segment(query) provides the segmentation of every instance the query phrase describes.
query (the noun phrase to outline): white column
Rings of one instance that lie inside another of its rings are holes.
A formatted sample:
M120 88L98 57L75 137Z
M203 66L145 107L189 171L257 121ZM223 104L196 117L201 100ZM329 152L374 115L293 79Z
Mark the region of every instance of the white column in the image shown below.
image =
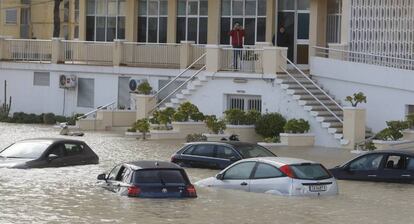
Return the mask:
M365 135L366 129L365 131L366 114L366 110L362 108L349 107L345 107L344 109L343 132L344 137L343 135L344 140L348 140L349 142L345 147L350 149L354 149L356 143L357 143L361 142L365 140Z
M193 41L181 41L180 50L180 68L183 69L187 68L193 61L192 60L192 45L196 43Z
M113 65L116 66L120 66L122 64L123 52L123 45L124 41L123 40L115 39L113 43Z
M220 56L221 50L219 46L217 45L206 45L206 70L212 72L216 72L220 70Z
M64 49L63 48L63 44L62 42L63 38L52 38L52 48L51 63L53 64L57 64L62 62L63 61L63 57L62 59Z

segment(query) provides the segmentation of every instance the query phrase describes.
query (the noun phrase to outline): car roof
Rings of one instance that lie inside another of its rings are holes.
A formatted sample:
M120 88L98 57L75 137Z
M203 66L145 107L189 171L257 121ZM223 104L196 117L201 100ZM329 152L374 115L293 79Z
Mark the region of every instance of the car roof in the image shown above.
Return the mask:
M183 168L173 163L162 161L153 161L146 160L142 161L131 161L124 164L130 167L134 170L147 169L183 169Z
M414 156L414 148L408 148L406 149L394 149L382 150L378 150L366 153L367 154L373 154L382 153L399 154L404 154L410 156Z
M53 143L65 142L69 142L82 144L86 143L83 141L74 139L60 138L33 138L29 139L26 139L18 141L19 142L34 142L41 141Z
M318 163L313 161L296 158L284 157L258 157L254 158L245 159L238 161L238 163L243 162L249 161L262 162L272 164L278 167L280 167L286 165L291 165L305 163L320 164Z
M235 141L203 141L201 142L190 142L185 144L188 145L192 145L205 144L209 144L224 145L237 147L238 146L245 146L258 145L256 144L247 142Z

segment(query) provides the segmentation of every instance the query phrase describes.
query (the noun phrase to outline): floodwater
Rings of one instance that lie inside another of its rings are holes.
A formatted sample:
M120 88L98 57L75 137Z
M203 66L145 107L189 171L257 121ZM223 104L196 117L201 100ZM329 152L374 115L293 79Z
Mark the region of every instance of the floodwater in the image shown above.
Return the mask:
M340 195L332 197L318 197L310 198L277 196L228 190L197 188L198 199L144 199L123 197L102 189L96 183L96 176L123 161L151 159L169 160L171 155L183 143L177 142L140 141L132 138L126 138L113 133L87 133L83 138L100 157L100 165L24 170L0 169L0 223L167 223L316 223L414 223L414 185L339 181ZM308 148L297 149L271 148L277 155L296 157L318 161L329 167L339 164L355 156L344 150ZM20 125L0 123L0 147L3 148L17 140L36 137L58 137L58 131L48 126ZM192 182L214 175L218 171L201 169L186 169Z

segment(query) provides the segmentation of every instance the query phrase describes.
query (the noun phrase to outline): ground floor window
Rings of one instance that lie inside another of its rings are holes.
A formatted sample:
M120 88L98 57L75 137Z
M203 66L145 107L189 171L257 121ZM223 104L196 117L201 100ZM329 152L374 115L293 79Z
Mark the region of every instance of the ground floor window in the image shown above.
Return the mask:
M88 78L78 78L78 87L77 102L77 106L80 107L84 107L93 108L94 106L94 79Z
M193 41L198 44L207 44L208 14L208 0L179 0L177 10L177 28L176 39L178 44L182 41Z
M168 0L139 0L138 7L138 38L138 42L163 43L166 43L167 39L167 31L168 9Z
M262 110L262 103L261 96L253 95L227 95L227 109L239 109L245 111L255 110L261 112Z
M34 72L33 85L36 86L50 86L50 73L48 72Z
M266 26L266 0L221 0L221 11L220 44L230 44L230 38L228 34L233 27L236 22L243 26L245 31L244 45L255 45L256 42L265 42Z

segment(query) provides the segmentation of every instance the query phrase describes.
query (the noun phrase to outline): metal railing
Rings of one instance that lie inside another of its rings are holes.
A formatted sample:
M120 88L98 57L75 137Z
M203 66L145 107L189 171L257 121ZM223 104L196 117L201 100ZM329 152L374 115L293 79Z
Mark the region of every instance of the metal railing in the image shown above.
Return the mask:
M166 67L174 67L178 68L180 65L180 44L171 44L167 43L163 44L157 43L144 43L128 42L124 42L123 47L122 64L133 66Z
M191 48L192 61L196 60L197 59L201 56L206 53L205 45L195 44L193 44ZM204 58L198 61L194 66L196 67L200 67L206 64L206 61L205 56Z
M52 40L43 40L21 39L4 39L4 45L3 50L2 59L7 60L31 62L50 62L52 53Z
M258 49L236 48L222 48L220 58L221 64L220 69L226 71L250 72L253 73L261 73L263 70L263 49Z
M328 58L333 57L333 59L337 59L346 61L362 63L383 66L409 70L414 70L414 55L410 56L413 58L404 58L396 57L385 55L372 54L372 53L359 52L337 49L333 48L329 48L317 46L312 46L316 51L316 56Z
M116 104L117 101L113 101L113 102L106 104L102 106L100 106L93 110L84 114L84 115L77 117L76 120L78 120L86 118L91 115L94 114L95 114L95 120L96 118L96 113L101 110L107 109L112 106Z
M280 68L292 79L302 88L310 95L323 107L341 123L343 124L343 119L341 118L335 113L324 103L320 100L310 91L296 78L291 74L290 74L286 68L282 67ZM321 88L310 78L291 61L286 57L282 56L294 69L298 71L300 75L306 79L322 93L331 101L342 111L343 111L343 107Z
M115 43L109 42L101 42L81 41L66 40L62 41L64 46L63 59L65 63L80 64L86 64L107 65L111 65L113 60L113 44Z

